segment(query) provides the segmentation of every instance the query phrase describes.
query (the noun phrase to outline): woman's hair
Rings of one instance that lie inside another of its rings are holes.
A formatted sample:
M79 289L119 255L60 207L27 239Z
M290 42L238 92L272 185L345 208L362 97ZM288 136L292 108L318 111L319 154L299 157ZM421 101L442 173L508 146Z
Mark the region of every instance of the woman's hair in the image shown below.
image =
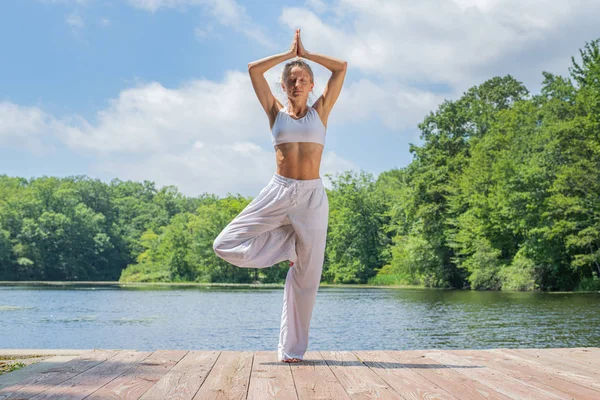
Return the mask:
M281 83L284 83L293 67L298 66L304 68L308 71L311 78L311 82L314 82L314 75L312 70L308 63L301 59L301 58L297 58L285 64L284 68L281 75Z
M295 58L295 59L286 63L282 72L280 79L279 84L284 84L292 68L296 66L303 68L307 70L309 74L311 79L311 83L314 83L314 75L311 67L307 62L300 58Z

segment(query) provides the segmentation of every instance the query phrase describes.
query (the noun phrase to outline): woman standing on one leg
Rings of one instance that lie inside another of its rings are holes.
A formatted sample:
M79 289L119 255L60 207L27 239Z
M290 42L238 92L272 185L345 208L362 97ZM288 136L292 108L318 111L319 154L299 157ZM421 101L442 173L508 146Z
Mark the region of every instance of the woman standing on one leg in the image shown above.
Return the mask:
M291 267L286 276L278 352L279 360L286 362L301 362L308 345L309 325L321 277L325 248L329 206L326 192L319 174L321 159L325 143L327 120L341 90L345 76L347 63L333 58L307 52L303 46L297 29L289 52L264 58L247 65L255 92L268 117L275 151L277 168L270 182L234 220L230 222L214 241L213 248L218 256L239 267L264 268L289 259ZM319 63L332 72L323 93L311 107L307 103L308 96L314 86L314 75L309 65L299 57ZM296 56L296 60L286 63L282 73L281 85L287 96L288 105L284 106L272 93L264 76L265 71L278 64Z

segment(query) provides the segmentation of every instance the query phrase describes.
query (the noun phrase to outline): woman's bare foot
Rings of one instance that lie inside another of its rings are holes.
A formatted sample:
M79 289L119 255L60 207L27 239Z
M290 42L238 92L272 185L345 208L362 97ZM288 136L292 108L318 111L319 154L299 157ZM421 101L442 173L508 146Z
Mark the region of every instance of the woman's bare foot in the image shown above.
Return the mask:
M296 358L289 358L291 359L287 359L281 360L282 362L293 363L301 362L303 360Z

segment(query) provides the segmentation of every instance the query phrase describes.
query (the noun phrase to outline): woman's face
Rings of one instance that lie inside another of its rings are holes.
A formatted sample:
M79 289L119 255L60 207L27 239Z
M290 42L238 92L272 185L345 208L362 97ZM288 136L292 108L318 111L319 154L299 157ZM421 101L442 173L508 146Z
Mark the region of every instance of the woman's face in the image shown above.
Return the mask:
M311 77L308 71L304 68L297 66L293 66L282 86L289 98L300 99L307 99L309 93L313 88L315 84L311 81Z

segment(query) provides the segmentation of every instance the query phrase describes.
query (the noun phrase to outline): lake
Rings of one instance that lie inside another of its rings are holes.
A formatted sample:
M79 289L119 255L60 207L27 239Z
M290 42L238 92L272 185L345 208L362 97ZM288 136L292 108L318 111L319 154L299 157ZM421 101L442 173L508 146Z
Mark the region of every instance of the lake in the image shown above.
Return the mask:
M150 286L124 286L99 284L71 285L1 284L0 289L0 348L93 349L133 349L143 351L162 349L206 350L277 350L283 291L282 287L257 288L253 287L195 286L154 285ZM422 289L355 287L336 287L319 288L311 324L309 350L460 349L547 347L600 347L600 293L558 293L492 292Z

